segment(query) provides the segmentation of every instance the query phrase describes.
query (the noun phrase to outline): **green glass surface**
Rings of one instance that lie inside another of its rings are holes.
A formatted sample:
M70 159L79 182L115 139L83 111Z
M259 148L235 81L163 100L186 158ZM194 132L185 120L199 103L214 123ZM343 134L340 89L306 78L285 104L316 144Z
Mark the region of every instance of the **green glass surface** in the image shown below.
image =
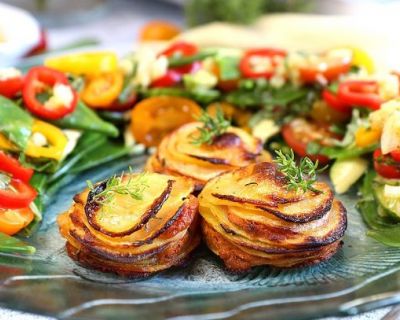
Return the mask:
M89 171L59 191L46 211L44 221L39 231L28 242L37 247L37 253L32 256L0 255L0 305L9 308L48 315L63 319L229 319L300 319L320 316L353 314L400 302L400 249L386 247L365 236L366 229L355 207L356 195L352 194L340 197L348 211L348 227L343 246L333 258L316 266L294 269L278 269L266 267L255 268L249 273L237 275L225 271L221 262L202 245L195 253L189 264L183 268L174 268L142 281L132 281L110 274L102 273L82 268L69 259L64 250L64 241L59 234L55 221L57 215L71 205L73 195L83 189L87 179L98 180L125 169L130 165L136 170L140 170L146 158L141 157L121 161Z

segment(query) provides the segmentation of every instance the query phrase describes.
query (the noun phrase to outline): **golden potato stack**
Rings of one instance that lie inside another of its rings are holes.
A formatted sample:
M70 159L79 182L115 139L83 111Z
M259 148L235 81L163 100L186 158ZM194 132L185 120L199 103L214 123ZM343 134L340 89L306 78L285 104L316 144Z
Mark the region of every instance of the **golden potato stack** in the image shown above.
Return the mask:
M201 190L207 181L225 172L233 170L253 163L272 160L270 155L263 150L262 142L258 139L252 136L243 129L231 127L224 133L213 140L211 144L206 143L199 145L194 144L192 139L199 135L199 128L204 125L199 122L194 122L182 126L164 138L158 148L155 154L150 157L145 167L146 171L162 173L177 176L182 176L190 178L196 185L196 190Z
M346 210L339 200L334 198L333 193L327 184L318 181L312 186L320 192L304 192L288 191L286 178L277 170L275 164L266 162L251 165L221 175L208 182L199 196L199 210L203 219L202 224L203 236L209 248L222 259L229 270L240 272L245 271L254 266L265 265L280 267L290 267L310 265L330 258L338 249L347 226Z
M67 251L70 257L85 266L103 271L111 272L130 277L144 277L167 268L183 264L200 241L198 226L198 199L192 195L194 184L188 179L152 173L146 173L143 177L146 187L141 198L136 199L127 194L114 194L112 199L107 202L103 202L97 197L107 186L107 181L99 183L91 190L87 189L74 197L74 203L70 209L58 217L58 222L61 234L67 241ZM122 183L128 183L132 179L137 178L137 174L128 174L123 176Z

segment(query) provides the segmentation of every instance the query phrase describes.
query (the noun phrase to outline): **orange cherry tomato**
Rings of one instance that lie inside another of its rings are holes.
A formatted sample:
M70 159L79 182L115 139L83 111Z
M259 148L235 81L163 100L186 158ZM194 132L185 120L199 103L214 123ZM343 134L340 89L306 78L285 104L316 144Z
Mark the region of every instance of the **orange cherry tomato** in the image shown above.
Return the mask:
M16 209L0 209L0 232L10 235L16 234L19 231L29 225L34 218L34 214L31 209L27 207L28 208Z
M165 21L161 21L155 20L156 21L151 21L144 25L140 31L139 37L141 41L149 41L166 40L170 40L179 34L180 34L181 30L178 26L169 22Z
M192 100L186 98L171 96L160 96L156 97L151 97L141 101L134 108L132 113L131 130L137 142L141 143L148 147L156 146L161 142L162 138L172 131L184 124L195 121L201 112L200 106Z
M124 81L123 74L119 71L115 71L117 72L112 72L103 74L90 79L83 91L81 97L84 102L93 108L104 109L110 106L118 97L122 90Z

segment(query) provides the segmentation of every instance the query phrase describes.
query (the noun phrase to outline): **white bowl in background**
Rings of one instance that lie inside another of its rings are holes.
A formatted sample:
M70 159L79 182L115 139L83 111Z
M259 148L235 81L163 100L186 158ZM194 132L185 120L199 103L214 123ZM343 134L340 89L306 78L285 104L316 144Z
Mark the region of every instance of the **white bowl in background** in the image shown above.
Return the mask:
M40 40L40 28L39 24L31 14L26 11L16 7L0 3L0 67L9 66L15 64L17 60L30 51Z

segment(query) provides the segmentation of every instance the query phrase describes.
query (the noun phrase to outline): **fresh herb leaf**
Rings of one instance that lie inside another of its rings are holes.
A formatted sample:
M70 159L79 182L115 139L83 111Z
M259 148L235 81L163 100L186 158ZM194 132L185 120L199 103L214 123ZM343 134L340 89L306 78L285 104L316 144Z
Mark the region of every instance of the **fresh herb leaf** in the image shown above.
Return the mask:
M231 125L229 120L225 119L223 112L221 108L217 108L216 116L212 117L211 115L204 111L202 113L198 120L203 123L203 127L198 127L199 134L197 137L193 137L192 144L197 145L208 144L212 144L213 140L217 137L223 134Z
M94 196L94 200L99 203L103 205L110 204L114 199L116 194L123 195L127 195L136 200L142 200L144 191L149 187L146 181L146 172L135 176L132 175L132 170L133 169L129 168L130 174L128 180L124 181L125 174L123 173L119 176L115 175L107 180L105 189L99 193ZM94 190L94 186L92 182L87 181L88 186L90 190Z
M296 162L293 150L291 150L290 154L284 154L282 151L278 150L276 152L277 157L274 161L278 166L279 170L284 174L287 180L287 186L288 190L295 190L296 192L301 191L305 192L309 190L316 193L322 192L313 187L313 185L316 181L317 177L317 173L321 172L327 168L325 167L318 170L318 159L315 163L307 157L301 159L298 166Z

